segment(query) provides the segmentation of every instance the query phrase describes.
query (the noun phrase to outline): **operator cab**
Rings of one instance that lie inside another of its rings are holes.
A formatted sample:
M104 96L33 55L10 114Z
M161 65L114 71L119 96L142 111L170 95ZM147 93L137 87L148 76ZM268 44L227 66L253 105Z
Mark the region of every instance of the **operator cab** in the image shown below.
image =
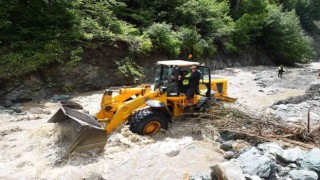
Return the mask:
M159 87L163 86L167 87L167 96L180 96L183 92L182 87L183 87L182 83L183 82L178 80L178 75L183 76L185 71L186 72L191 73L191 71L190 67L193 66L197 66L199 72L200 72L201 76L199 84L199 88L198 94L202 96L209 97L210 97L211 89L211 79L210 68L206 66L202 66L199 62L195 62L180 60L168 60L166 61L158 61L156 65L156 76L155 89L159 88Z

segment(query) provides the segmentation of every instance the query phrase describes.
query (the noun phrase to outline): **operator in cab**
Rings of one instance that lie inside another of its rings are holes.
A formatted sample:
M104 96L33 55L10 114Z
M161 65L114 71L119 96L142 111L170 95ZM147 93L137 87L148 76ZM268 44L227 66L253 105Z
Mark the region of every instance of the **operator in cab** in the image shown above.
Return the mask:
M185 80L189 80L188 84L188 88L186 94L186 100L184 106L186 106L193 105L194 99L194 95L198 90L199 83L201 75L197 68L197 66L191 66L191 74L188 78L188 76L181 77L180 75L179 80L183 81Z

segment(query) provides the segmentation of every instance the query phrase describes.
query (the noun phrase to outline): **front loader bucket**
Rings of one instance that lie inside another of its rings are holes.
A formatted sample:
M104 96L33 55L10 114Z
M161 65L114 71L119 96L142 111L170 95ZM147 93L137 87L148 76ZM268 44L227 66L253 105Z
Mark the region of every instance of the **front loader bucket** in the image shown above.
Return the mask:
M50 123L58 123L59 131L57 132L61 133L57 136L59 137L58 144L59 148L62 148L66 155L74 151L80 152L89 149L96 147L102 148L105 146L107 139L107 134L105 130L93 117L86 113L81 112L67 107L62 107L47 121Z

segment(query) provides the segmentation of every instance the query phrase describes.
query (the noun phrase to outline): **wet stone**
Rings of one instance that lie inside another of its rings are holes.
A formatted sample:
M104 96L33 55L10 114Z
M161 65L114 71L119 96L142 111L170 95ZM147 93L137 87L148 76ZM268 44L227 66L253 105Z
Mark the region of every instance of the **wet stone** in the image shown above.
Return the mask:
M220 146L220 148L224 150L225 151L231 150L232 148L233 141L231 140L229 141L223 142Z
M281 111L285 111L289 108L286 106L287 105L281 104L277 106L277 109Z
M253 175L245 174L245 176L246 180L262 180L259 176L255 175Z
M198 174L190 176L190 178L188 179L193 180L211 180L211 179L210 175L209 175L205 173L201 174Z
M230 158L234 157L235 153L232 151L228 151L224 153L224 158L227 159L232 159Z
M297 161L298 159L303 157L306 152L297 147L295 148L287 149L282 152L283 153L277 154L277 159L285 163L292 163Z
M3 102L3 106L6 108L8 108L12 106L13 104L14 103L10 100L6 100Z
M219 164L213 167L213 173L216 178L220 180L231 180L235 179L240 180L245 180L245 177L240 167L240 166L239 162L235 159L232 159L232 160L225 162Z
M12 109L15 113L21 113L23 111L19 108L16 107Z
M293 170L289 172L289 177L293 180L317 180L318 178L318 177L317 173L313 171L301 170Z
M302 169L314 171L319 175L320 173L320 149L318 148L314 148L309 152L305 154L304 155L303 157L298 159L297 162L298 164Z
M54 95L51 99L54 101L58 101L67 100L71 98L71 96L69 95Z
M279 144L272 142L271 143L267 143L259 144L257 148L258 149L264 152L266 156L270 158L275 159L275 156L278 154L282 154L283 150L281 146Z
M239 160L242 171L245 173L259 176L260 177L267 178L270 176L271 172L271 165L272 161L267 157L263 155L261 151L260 151L254 147L251 148L251 149L245 152L238 157L237 160Z

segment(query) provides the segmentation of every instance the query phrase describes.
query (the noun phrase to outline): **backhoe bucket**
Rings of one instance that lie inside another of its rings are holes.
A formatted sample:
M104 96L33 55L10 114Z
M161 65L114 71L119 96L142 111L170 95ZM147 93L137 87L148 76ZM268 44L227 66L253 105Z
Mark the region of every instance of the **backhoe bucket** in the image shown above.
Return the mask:
M50 123L58 123L59 131L57 132L61 133L57 136L59 137L58 144L59 148L62 148L66 155L74 151L80 152L89 149L96 147L104 148L107 140L107 134L105 130L93 117L86 113L81 112L67 107L62 107L47 121Z

